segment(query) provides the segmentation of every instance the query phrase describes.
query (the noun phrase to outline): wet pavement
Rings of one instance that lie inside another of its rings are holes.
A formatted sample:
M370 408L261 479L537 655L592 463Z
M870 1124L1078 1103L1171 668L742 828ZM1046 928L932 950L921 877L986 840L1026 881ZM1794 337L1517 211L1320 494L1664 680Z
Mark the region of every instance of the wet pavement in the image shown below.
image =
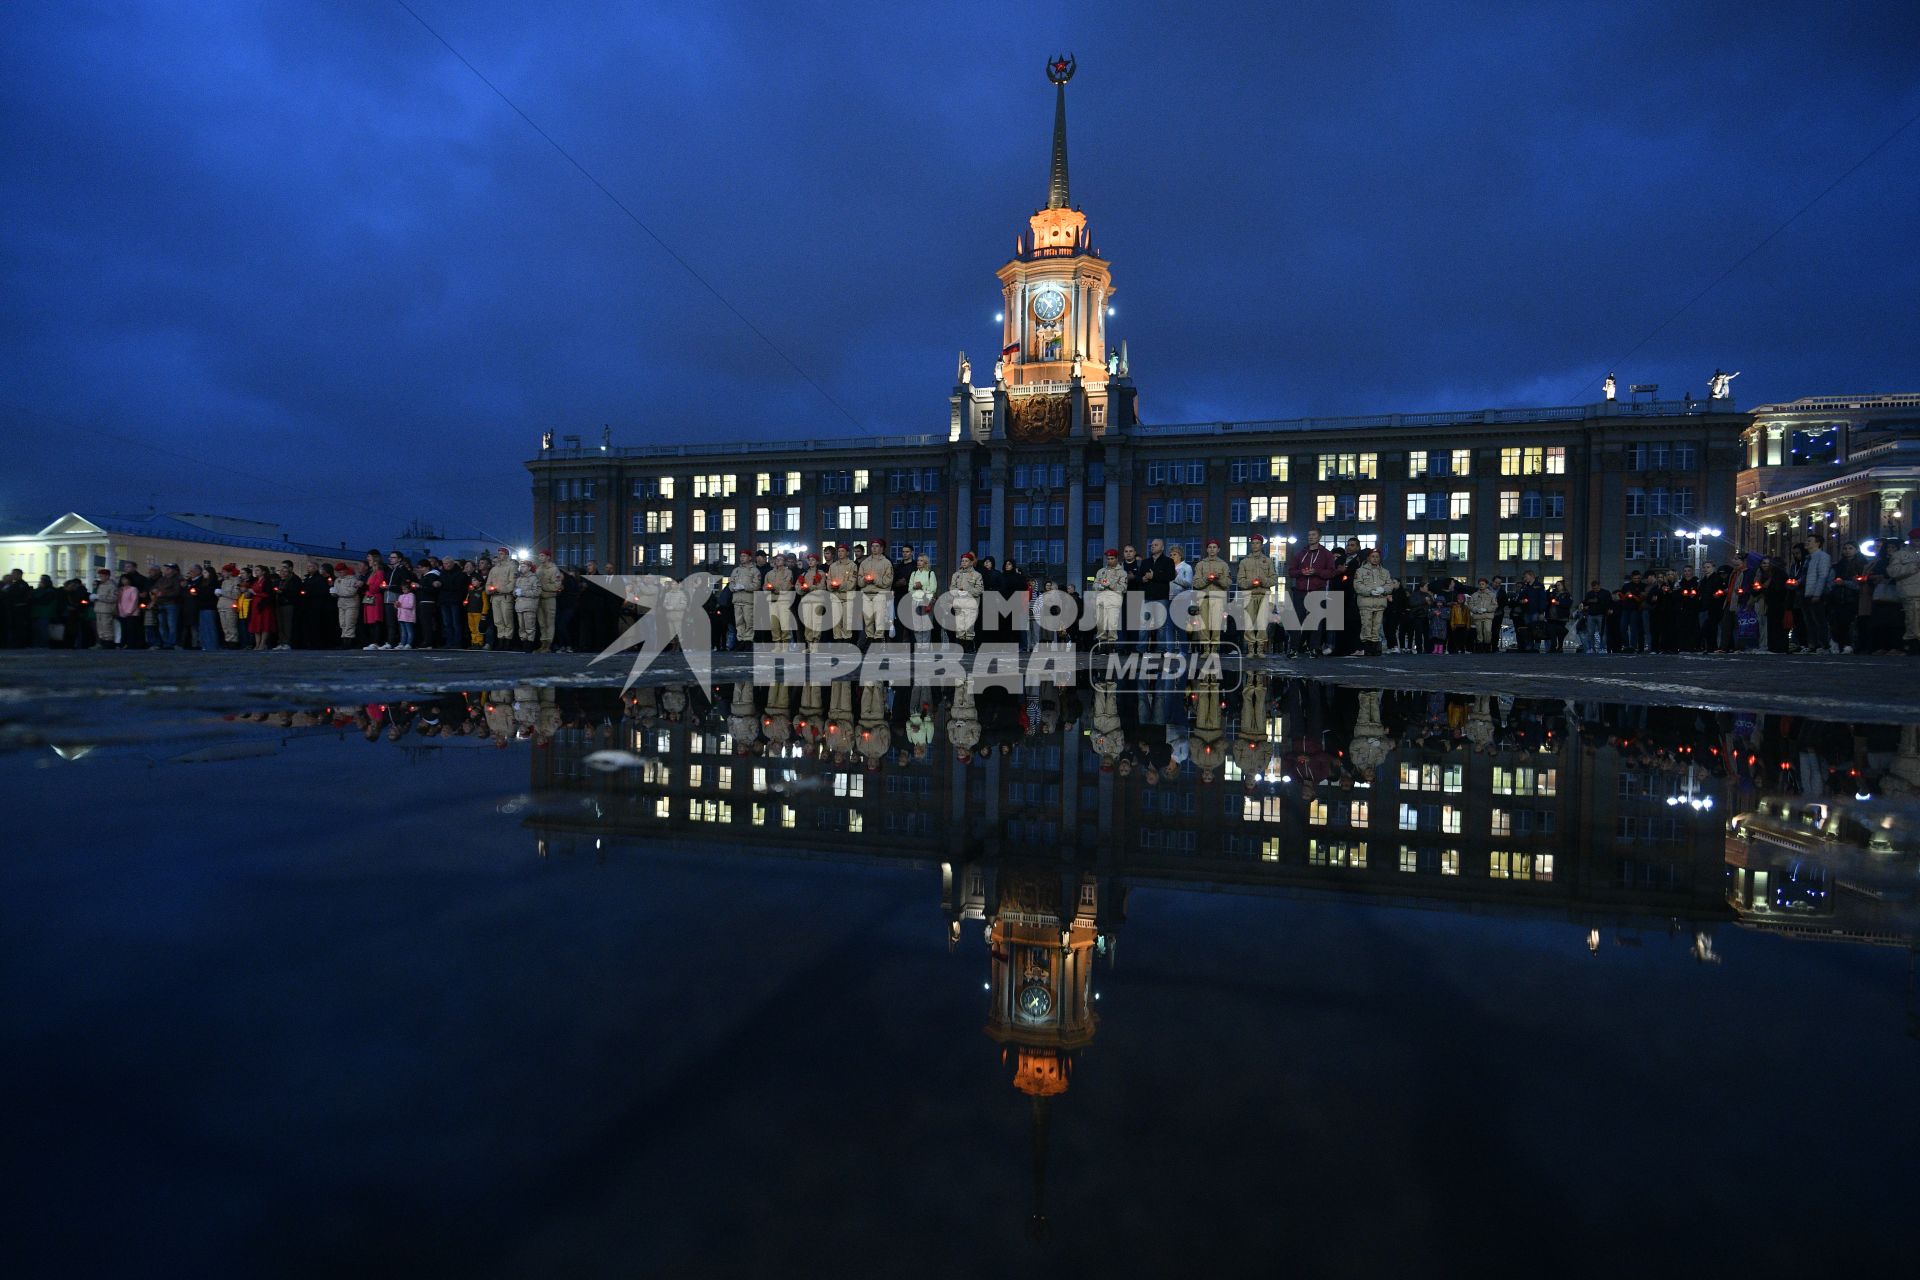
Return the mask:
M1920 1051L1915 955L1920 844L1920 718L1899 701L1905 666L1846 659L1710 660L1722 698L1636 704L1602 683L1571 695L1347 687L1349 662L1214 685L1049 689L1027 696L854 685L582 688L559 658L278 654L313 693L242 678L97 706L73 668L12 701L0 997L16 1117L7 1178L41 1270L61 1274L335 1274L363 1268L469 1275L1455 1274L1514 1265L1578 1275L1649 1266L1772 1274L1898 1266L1920 1129L1905 1093ZM1809 716L1761 710L1741 684L1769 665L1855 705L1862 670L1878 670L1880 714ZM437 671L470 673L424 697L393 689ZM1447 669L1468 686L1513 656Z

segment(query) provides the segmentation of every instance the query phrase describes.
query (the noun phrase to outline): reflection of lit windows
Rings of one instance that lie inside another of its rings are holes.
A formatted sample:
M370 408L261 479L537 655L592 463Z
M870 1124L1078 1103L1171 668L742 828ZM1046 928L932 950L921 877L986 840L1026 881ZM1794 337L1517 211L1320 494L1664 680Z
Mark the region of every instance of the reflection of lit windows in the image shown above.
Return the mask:
M1281 797L1276 795L1266 795L1260 796L1248 795L1242 801L1242 820L1253 822L1279 822L1284 814L1284 805Z
M655 807L655 816L664 819L671 817L671 797L662 796L657 799Z
M1279 861L1280 842L1278 837L1271 837L1264 841L1261 847L1261 858L1265 861L1275 862Z
M796 812L791 806L781 805L780 826L786 829L794 829L796 820Z
M750 809L751 823L757 827L766 825L767 814L766 805L758 803L753 803Z
M688 804L688 820L718 823L730 823L732 819L732 805L730 801L689 797Z
M840 798L858 798L864 796L864 778L862 774L841 772L835 775L833 783L833 794Z
M864 831L864 813L857 809L849 809L847 816L847 823L846 830L850 833L860 833Z
M1399 871L1412 873L1418 871L1418 852L1409 846L1401 845L1399 855Z
M1442 831L1449 834L1457 834L1461 832L1462 812L1460 807L1449 804L1441 806L1440 815L1440 823Z
M1349 804L1349 824L1358 827L1364 827L1370 824L1370 802L1366 800L1355 800Z
M1442 875L1459 875L1459 855L1457 850L1447 849L1440 852L1440 870Z
M704 785L704 767L697 763L693 763L688 766L687 781L688 789L698 789Z
M1419 829L1420 823L1420 815L1418 806L1402 802L1399 807L1399 829L1407 831L1414 831Z
M1494 765L1491 794L1515 796L1554 796L1557 792L1557 769L1522 765L1516 766Z
M1308 820L1309 824L1323 826L1327 824L1329 816L1329 805L1323 800L1317 799L1309 803Z
M1511 814L1507 809L1495 807L1491 812L1489 834L1496 836L1510 836L1512 832Z

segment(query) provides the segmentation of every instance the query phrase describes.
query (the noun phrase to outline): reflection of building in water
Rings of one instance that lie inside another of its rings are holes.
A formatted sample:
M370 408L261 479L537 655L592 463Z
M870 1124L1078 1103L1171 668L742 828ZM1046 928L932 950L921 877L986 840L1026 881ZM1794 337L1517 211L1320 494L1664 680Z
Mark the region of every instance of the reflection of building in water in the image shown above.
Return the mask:
M1629 743L1571 733L1564 719L1510 701L1342 691L1257 680L1236 694L1189 697L1161 722L1137 718L1133 693L1071 689L1048 705L914 690L762 690L757 718L731 689L722 692L710 714L665 720L655 698L629 702L619 723L597 732L565 727L533 759L534 787L590 791L597 817L540 821L556 851L574 834L749 845L755 852L919 860L949 868L945 897L951 920L990 920L997 868L1039 857L1080 874L1115 921L1128 886L1142 883L1241 892L1329 892L1398 904L1564 916L1586 929L1725 918L1719 812L1672 804L1672 770L1640 760ZM608 745L632 751L645 765L612 774L594 773L583 757Z
M1713 926L1726 918L1723 822L1730 779L1721 749L1726 717L1688 710L1665 712L1398 692L1356 692L1256 676L1232 694L1213 686L1148 695L1106 686L1013 698L922 689L716 690L709 709L663 720L664 697L630 698L615 722L559 729L550 750L532 753L534 790L590 796L591 807L543 806L528 823L552 852L622 841L809 858L909 860L936 869L950 943L976 921L988 945L986 1036L1000 1044L1013 1086L1030 1100L1034 1206L1030 1226L1044 1231L1048 1138L1054 1107L1098 1029L1093 960L1113 957L1133 886L1295 896L1569 921L1568 947L1634 944L1644 932L1669 934L1698 960L1714 960ZM634 767L598 774L585 758L605 746L630 751Z
M1920 925L1913 884L1920 865L1920 804L1913 783L1920 778L1920 725L1901 728L1897 754L1878 780L1878 790L1828 787L1826 762L1802 769L1822 775L1798 793L1782 791L1756 797L1752 807L1728 820L1725 841L1728 901L1742 925L1802 937L1912 947Z

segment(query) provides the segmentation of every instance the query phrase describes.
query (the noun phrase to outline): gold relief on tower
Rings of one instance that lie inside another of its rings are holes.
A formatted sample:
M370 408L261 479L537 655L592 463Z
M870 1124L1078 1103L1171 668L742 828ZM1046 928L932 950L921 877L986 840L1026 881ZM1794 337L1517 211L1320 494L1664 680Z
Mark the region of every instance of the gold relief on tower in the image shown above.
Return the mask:
M1069 396L1061 394L1012 397L1008 404L1008 437L1016 442L1031 443L1047 442L1063 438L1068 434L1071 424L1071 401Z

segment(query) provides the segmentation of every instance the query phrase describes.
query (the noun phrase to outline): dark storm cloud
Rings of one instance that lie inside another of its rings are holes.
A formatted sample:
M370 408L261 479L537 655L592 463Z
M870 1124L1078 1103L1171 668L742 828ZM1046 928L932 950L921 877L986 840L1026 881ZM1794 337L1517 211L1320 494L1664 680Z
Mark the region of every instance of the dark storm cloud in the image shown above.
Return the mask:
M1269 417L1583 401L1611 362L1918 110L1911 6L1423 5L1000 6L419 4L424 15L852 413L858 425L802 380L393 3L377 3L31 5L13 10L4 64L5 407L12 440L0 511L18 521L64 506L195 508L282 519L302 535L384 537L416 513L514 536L528 519L524 458L544 428L633 442L941 430L954 350L991 354L998 267L1043 191L1051 100L1039 66L1057 48L1080 55L1070 103L1074 193L1116 270L1119 316L1151 420ZM1711 367L1742 368L1742 404L1822 392L1915 389L1919 129L1916 125L1622 365L1622 378L1701 392Z

